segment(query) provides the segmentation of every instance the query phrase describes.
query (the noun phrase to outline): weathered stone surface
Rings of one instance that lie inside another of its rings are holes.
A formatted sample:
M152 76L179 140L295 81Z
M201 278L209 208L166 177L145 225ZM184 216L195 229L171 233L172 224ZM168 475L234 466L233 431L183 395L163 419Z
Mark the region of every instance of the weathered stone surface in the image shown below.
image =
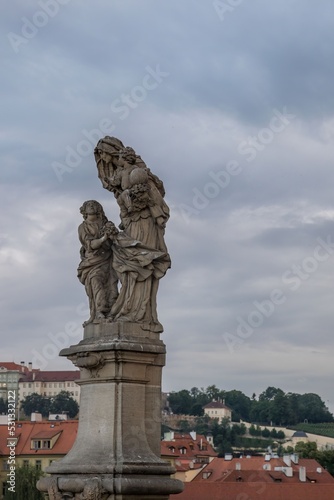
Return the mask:
M101 205L96 200L87 200L80 209L85 221L79 226L79 237L81 244L81 260L78 270L78 277L85 287L89 300L91 314L87 323L99 321L108 318L112 321L134 322L149 324L152 331L160 332L164 329L158 320L156 300L159 282L170 266L170 259L164 239L165 228L169 217L169 209L164 200L164 189L162 181L150 171L142 160L132 148L126 147L116 138L106 137L98 142L95 152L98 174L104 187L113 193L119 205L122 231L118 232L113 222L109 222ZM118 279L120 284L119 294L117 284Z

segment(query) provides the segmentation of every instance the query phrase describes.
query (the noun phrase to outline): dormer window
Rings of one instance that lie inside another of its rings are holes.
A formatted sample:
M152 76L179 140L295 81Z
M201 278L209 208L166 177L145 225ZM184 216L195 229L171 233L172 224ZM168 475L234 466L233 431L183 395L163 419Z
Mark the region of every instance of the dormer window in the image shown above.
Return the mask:
M39 440L34 439L33 441L32 439L32 449L38 450L39 449L51 449L51 440L49 439L42 439L44 440L38 439Z

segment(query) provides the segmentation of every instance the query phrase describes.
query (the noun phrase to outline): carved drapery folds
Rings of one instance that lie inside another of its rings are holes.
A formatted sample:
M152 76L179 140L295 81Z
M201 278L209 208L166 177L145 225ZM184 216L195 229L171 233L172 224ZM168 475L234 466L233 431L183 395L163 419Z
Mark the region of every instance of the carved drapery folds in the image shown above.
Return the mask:
M80 209L84 219L83 223L79 226L79 237L81 244L81 260L78 270L79 280L84 284L89 300L91 316L86 323L104 321L126 321L143 324L143 328L160 333L163 329L158 319L156 302L159 280L163 277L170 266L170 259L164 239L165 227L169 217L169 209L164 200L164 187L162 181L148 169L143 161L131 147L124 147L122 142L112 137L106 137L99 141L94 151L99 177L104 188L113 192L120 210L120 231L116 228L114 223L108 220L102 206L95 200L87 200Z

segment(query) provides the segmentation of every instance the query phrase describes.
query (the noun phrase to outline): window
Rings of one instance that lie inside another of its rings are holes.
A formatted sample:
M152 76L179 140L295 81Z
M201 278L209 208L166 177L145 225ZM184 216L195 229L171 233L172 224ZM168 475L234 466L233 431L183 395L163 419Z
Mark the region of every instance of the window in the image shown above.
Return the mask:
M41 441L39 440L33 440L32 443L32 448L36 450L36 449L40 449L41 447Z
M29 382L28 387L31 388L32 386L31 382L30 384Z
M40 460L36 460L35 465L35 466L37 470L41 470L42 468L42 461Z
M31 448L36 450L41 449L50 449L51 447L51 440L49 439L42 440L40 439L34 439L36 440L32 440L32 444Z
M54 387L57 387L57 383L54 383Z
M23 383L23 388L26 388L26 383Z
M186 454L187 451L185 447L181 447L180 450L180 454Z
M29 467L29 460L28 459L24 459L23 462L23 467Z
M9 470L10 467L6 460L4 460L3 463L3 470Z
M6 492L7 482L3 482L2 485L2 495L5 496Z

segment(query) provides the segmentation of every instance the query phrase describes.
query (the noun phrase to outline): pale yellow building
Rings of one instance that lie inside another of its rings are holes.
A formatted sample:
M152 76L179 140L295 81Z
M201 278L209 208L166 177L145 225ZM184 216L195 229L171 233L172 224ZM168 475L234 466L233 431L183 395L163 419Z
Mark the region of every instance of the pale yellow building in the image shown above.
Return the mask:
M221 401L213 401L209 403L203 407L205 415L207 415L212 419L217 419L219 424L220 423L221 423L223 419L228 418L231 422L232 418L232 410L226 405L225 404L225 400Z

